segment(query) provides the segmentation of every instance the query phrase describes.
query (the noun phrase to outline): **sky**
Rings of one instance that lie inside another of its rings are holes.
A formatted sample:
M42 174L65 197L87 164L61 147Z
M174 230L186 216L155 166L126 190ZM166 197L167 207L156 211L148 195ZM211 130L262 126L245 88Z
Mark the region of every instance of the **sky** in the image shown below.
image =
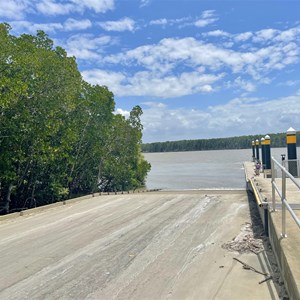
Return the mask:
M0 22L8 22L12 27L11 34L18 35L24 33L35 34L37 29L45 31L57 46L61 46L66 49L69 56L75 56L81 74L88 83L107 86L114 94L116 105L116 112L128 117L130 110L137 104L143 109L142 121L144 126L143 135L143 143L151 142L226 137L245 135L285 132L291 127L300 131L300 1L296 0L235 0L87 0L0 0Z

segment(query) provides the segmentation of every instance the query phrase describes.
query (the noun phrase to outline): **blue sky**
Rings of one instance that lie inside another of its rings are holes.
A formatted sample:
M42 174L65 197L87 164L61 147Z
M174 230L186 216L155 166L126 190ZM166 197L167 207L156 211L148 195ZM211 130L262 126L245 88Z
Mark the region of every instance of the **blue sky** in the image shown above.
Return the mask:
M12 33L18 35L22 33L34 34L39 29L44 30L55 43L65 48L69 55L76 56L79 69L84 79L93 84L106 85L115 94L116 112L127 116L133 106L140 105L144 112L142 119L144 125L143 142L189 139L224 137L262 133L285 132L290 126L300 130L300 1L276 0L261 1L163 0L0 0L0 21L9 23L13 28Z

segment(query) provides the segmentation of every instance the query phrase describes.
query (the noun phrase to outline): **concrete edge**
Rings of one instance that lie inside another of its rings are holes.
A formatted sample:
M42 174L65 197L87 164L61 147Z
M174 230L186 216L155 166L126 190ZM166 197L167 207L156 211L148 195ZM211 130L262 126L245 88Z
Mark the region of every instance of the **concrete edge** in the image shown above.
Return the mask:
M247 189L252 191L255 196L255 201L256 199L257 204L259 207L263 206L263 202L262 202L260 197L259 194L259 193L254 183L254 182L253 178L249 178L247 173L246 171L245 162L244 165L245 177L246 179ZM250 187L249 185L250 183Z
M254 183L254 182L251 178L249 181L252 188L253 193L254 193L257 204L259 207L263 206L263 204L259 195L259 193L255 184Z
M276 260L280 270L280 273L283 279L285 287L290 298L291 299L300 299L300 292L290 267L284 250L281 243L282 240L281 233L278 228L277 229L275 225L274 218L276 212L269 211L269 230L270 234L269 239L273 250L275 254Z
M127 194L135 194L149 192L155 192L160 190L158 189L151 189L147 190L143 189L139 189L135 191L131 190L132 191L115 192L99 192L79 197L68 199L45 205L34 208L24 210L19 212L11 213L4 215L0 215L0 222L6 220L13 219L31 214L32 213L39 212L50 209L56 207L70 204L93 198L100 196L116 195Z
M0 216L0 222L4 220L12 219L28 215L35 212L39 212L50 209L54 207L56 207L64 205L73 203L87 199L94 197L91 195L87 195L81 197L69 199L64 201L59 201L54 203L41 206L34 208L28 209L18 212L8 214Z

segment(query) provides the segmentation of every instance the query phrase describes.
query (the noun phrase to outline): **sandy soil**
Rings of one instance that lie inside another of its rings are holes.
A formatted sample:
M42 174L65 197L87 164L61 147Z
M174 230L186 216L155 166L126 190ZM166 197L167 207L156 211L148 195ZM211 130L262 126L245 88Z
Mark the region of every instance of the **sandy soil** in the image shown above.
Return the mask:
M272 280L259 283L273 273L260 237L251 236L251 241L246 237L244 242L253 246L256 250L251 251L234 249L234 243L239 241L252 231L248 198L245 192L207 194L182 192L172 193L156 193L101 196L12 219L0 221L0 299L237 299L280 299ZM251 267L246 269L238 260Z

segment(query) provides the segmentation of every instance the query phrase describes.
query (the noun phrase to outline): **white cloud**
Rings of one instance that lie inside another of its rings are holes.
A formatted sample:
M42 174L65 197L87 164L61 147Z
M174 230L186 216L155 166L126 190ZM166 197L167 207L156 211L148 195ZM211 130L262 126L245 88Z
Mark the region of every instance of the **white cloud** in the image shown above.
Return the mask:
M237 42L243 42L250 39L251 37L252 39L253 33L251 32L243 32L245 33L241 33L234 36L234 40Z
M132 78L127 78L129 84L125 85L122 85L117 92L118 95L150 96L165 98L177 97L199 93L207 93L213 91L212 85L223 76L219 75L220 76L200 74L195 72L187 73L183 73L178 76L171 76L159 77L155 74L147 72L138 72Z
M201 16L196 19L191 17L187 17L172 19L160 18L162 19L156 19L149 22L149 25L158 25L165 26L167 25L172 26L176 24L179 24L178 28L183 28L187 26L206 27L206 26L215 22L219 19L218 18L214 16L214 11L207 11L207 13L205 12L201 14Z
M39 3L37 3L36 7L39 12L44 14L47 15L62 15L70 13L73 9L74 11L74 5L71 3L58 3L52 0L43 0Z
M204 27L208 26L208 25L213 23L217 21L219 19L215 18L211 18L207 19L200 19L198 20L193 24L197 27Z
M281 43L276 44L250 52L249 51L243 52L235 50L223 48L209 43L204 43L193 38L174 39L170 38L161 40L157 45L147 45L136 48L120 54L110 56L105 58L106 62L117 64L123 63L127 65L138 65L153 71L157 70L161 72L168 72L175 69L182 64L193 69L202 66L209 68L212 72L225 69L230 70L235 73L241 73L245 72L257 79L270 72L284 67L289 64L295 63L298 60L299 52L295 44L288 43L284 47Z
M203 34L205 36L220 37L228 37L232 36L228 33L222 30L213 30L215 31L211 31Z
M13 30L19 33L27 32L33 34L35 34L37 30L42 30L46 32L47 33L52 33L58 31L67 31L82 30L88 28L92 26L92 23L88 20L87 19L83 20L77 20L69 18L63 24L61 23L34 23L27 21L14 21L10 22L11 26L12 26Z
M164 141L169 140L191 139L221 137L255 134L259 132L263 134L278 132L284 132L291 126L295 128L300 128L300 120L298 117L300 113L300 91L294 95L276 99L268 100L254 98L236 98L223 105L212 106L205 110L182 108L172 109L165 105L160 107L148 103L143 109L142 121L144 125L144 142Z
M281 86L289 86L289 87L298 85L300 84L300 80L289 80L283 83L278 84Z
M163 19L159 19L150 21L150 23L148 24L153 25L166 25L170 22L165 18L161 18Z
M169 19L164 18L153 20L149 22L149 25L159 25L164 26L168 25L172 26L176 24L178 24L189 21L190 19L190 17L184 17L186 18Z
M127 17L120 20L116 21L114 21L98 22L97 24L105 30L108 31L116 31L120 32L125 31L134 31L135 27L135 21Z
M245 133L253 131L253 127L256 132L266 132L283 131L290 126L294 126L299 129L300 122L297 117L300 112L300 91L294 95L286 97L265 101L262 99L255 99L255 101L249 101L249 99L237 98L224 105L220 105L216 107L211 107L210 110L216 113L218 123L222 123L224 130L232 128L237 125L240 126L237 133ZM231 121L231 117L240 120L239 124L235 124Z
M63 2L64 3L53 0L43 0L40 2L36 3L36 9L41 13L48 15L63 15L68 14L72 12L77 12L82 13L88 9L95 11L97 13L104 13L110 10L114 9L114 0L71 0Z
M205 19L207 18L211 18L211 17L215 16L215 10L205 10L204 12L203 10L201 17Z
M244 37L239 36L240 40L254 36L259 37L263 44L261 48L244 50L234 46L232 42L237 36L221 31L207 32L211 35L228 37L228 42L218 45L201 41L191 37L178 39L170 38L163 39L159 43L146 45L110 56L102 56L101 64L117 65L119 69L124 65L125 71L121 73L107 71L102 67L101 71L94 69L84 73L95 82L106 85L118 96L148 96L168 98L194 94L212 92L221 88L220 79L224 79L231 83L227 87L233 88L237 91L250 93L255 91L258 85L271 83L274 78L273 71L281 70L299 61L300 51L297 43L279 41L265 45L264 41L275 34L273 30L256 33L244 33ZM101 72L98 77L93 74ZM233 48L228 49L225 44ZM86 41L79 44L89 43ZM281 33L276 31L277 35Z
M148 107L155 108L167 108L167 104L166 106L164 103L158 102L153 102L149 101L147 102L143 102L142 104Z
M45 24L34 23L26 21L14 21L10 23L14 31L21 33L25 32L23 31L33 34L35 34L37 30L42 30L48 33L54 32L58 30L62 30L63 29L63 25L60 23L43 23Z
M4 1L0 1L0 16L3 17L16 20L20 20L23 19L26 13L25 12L31 11L31 8L30 1L26 0L2 0Z
M193 24L197 27L205 27L217 21L219 19L215 17L215 11L213 10L207 10L202 12L200 19L199 19Z
M248 43L253 42L256 44L277 44L281 42L286 43L297 40L300 34L300 27L295 27L285 30L281 30L269 28L260 30L255 32L245 32L237 34L231 34L227 32L220 30L211 31L203 34L205 36L226 37L233 40L233 41L238 43L248 41Z
M116 42L110 37L105 35L96 37L91 34L78 34L70 37L65 43L65 47L69 55L75 56L77 59L88 60L86 61L99 60L102 58L102 54L105 48Z
M165 98L178 97L198 93L208 93L213 91L213 85L222 78L223 74L217 75L212 75L202 74L197 72L183 73L177 76L172 75L161 77L158 74L150 72L138 72L131 76L118 72L109 72L104 70L94 69L92 70L84 71L82 74L85 80L93 84L106 85L117 96L148 96Z
M152 0L141 0L140 5L140 7L145 7L149 5L151 1Z
M90 62L100 60L102 57L100 53L93 51L83 46L80 48L68 48L68 45L67 47L67 51L69 56L74 56L77 58L75 59L84 60Z
M296 40L294 39L299 38L300 32L300 27L294 27L296 28L291 28L287 30L281 32L273 39L276 41L288 42L291 41Z
M108 87L111 91L115 93L115 90L118 89L122 81L126 79L126 76L121 73L105 71L106 70L95 69L91 69L93 70L83 71L82 74L83 78L88 82L93 84L104 85Z
M205 111L181 108L175 109L171 109L165 105L157 106L151 103L143 104L143 114L141 118L144 127L143 136L143 142L148 142L172 140L176 140L199 137L199 135L203 136L203 131L211 115Z
M124 110L120 108L117 108L114 113L117 114L119 114L125 117L126 118L128 118L130 115L130 111Z
M55 0L1 0L0 3L0 16L8 18L15 20L24 20L25 16L29 13L41 13L45 15L64 15L75 12L83 14L87 10L91 10L97 13L104 13L108 11L114 9L114 0L67 0L63 1Z
M68 31L79 30L83 30L92 27L92 24L90 20L86 19L80 20L76 20L72 18L68 18L64 23L64 30Z
M246 91L247 92L252 92L256 90L256 86L251 82L243 79L241 77L237 77L239 78L236 78L234 82L234 86L240 89L242 89Z
M114 8L114 0L71 0L71 2L73 2L75 6L78 6L82 11L86 9L90 9L96 12L97 13L104 13L108 11L109 10L113 10Z
M270 29L265 29L256 32L254 38L253 36L253 41L256 42L270 41L271 40L278 34L278 30Z

